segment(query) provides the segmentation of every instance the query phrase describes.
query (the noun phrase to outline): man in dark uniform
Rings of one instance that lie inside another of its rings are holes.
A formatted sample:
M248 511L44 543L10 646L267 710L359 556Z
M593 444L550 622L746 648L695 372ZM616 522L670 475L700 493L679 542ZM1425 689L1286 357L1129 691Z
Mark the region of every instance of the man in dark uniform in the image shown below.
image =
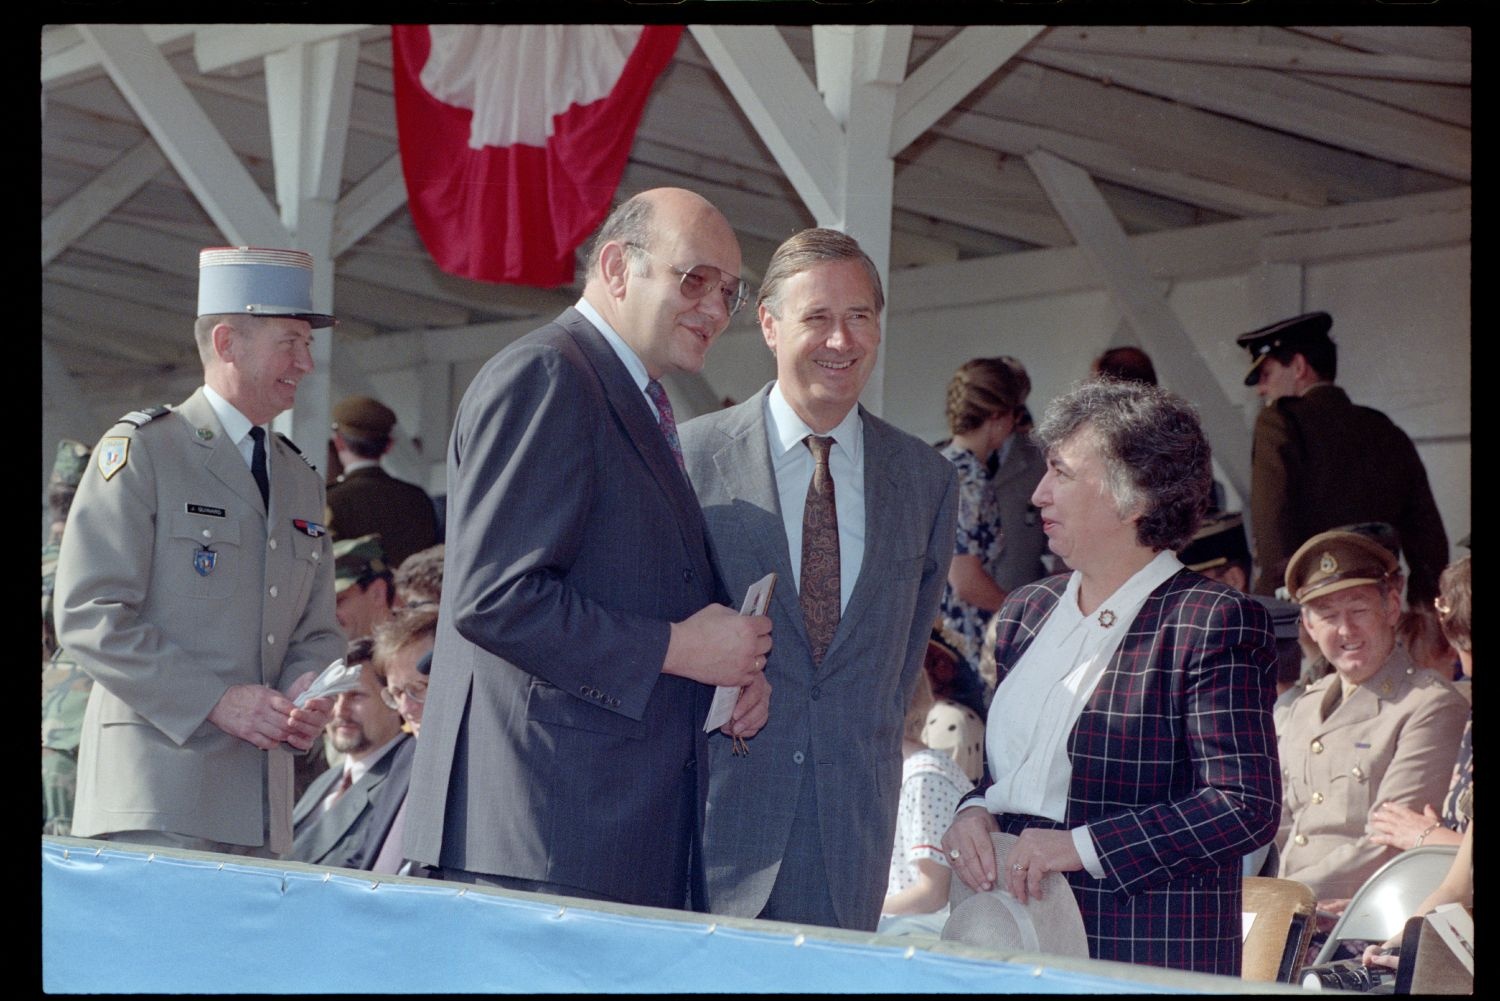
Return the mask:
M389 566L398 566L406 557L439 541L434 503L420 486L393 478L380 466L380 459L393 447L391 432L397 418L391 408L368 396L353 396L340 401L333 410L333 445L344 471L327 490L328 527L335 540L379 533Z
M1332 320L1328 313L1314 311L1239 336L1236 342L1248 350L1253 362L1244 380L1266 403L1255 425L1250 506L1258 572L1253 591L1271 595L1283 578L1288 557L1301 543L1319 532L1354 522L1383 521L1395 526L1410 568L1408 602L1428 602L1437 594L1437 578L1448 559L1448 543L1421 459L1408 436L1380 411L1352 404L1344 391L1333 384L1336 373L1336 346L1329 336Z

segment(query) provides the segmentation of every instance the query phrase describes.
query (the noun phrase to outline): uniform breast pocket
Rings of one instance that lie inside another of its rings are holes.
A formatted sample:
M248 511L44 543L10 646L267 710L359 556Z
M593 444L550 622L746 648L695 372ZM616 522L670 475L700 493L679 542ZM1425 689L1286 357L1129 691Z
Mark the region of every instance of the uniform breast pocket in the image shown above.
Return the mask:
M231 597L237 588L244 560L238 523L232 520L208 517L179 512L172 515L168 523L168 564L154 568L153 572L164 577L172 592L186 597L213 600Z

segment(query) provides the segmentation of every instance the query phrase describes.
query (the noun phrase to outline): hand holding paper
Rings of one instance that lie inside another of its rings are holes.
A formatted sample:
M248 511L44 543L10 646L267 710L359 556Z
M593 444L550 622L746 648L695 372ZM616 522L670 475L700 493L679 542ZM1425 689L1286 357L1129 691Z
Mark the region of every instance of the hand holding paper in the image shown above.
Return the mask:
M353 690L359 687L363 665L346 665L341 657L328 665L294 701L294 705L299 708L305 706L311 699L325 697L331 698L343 692Z
M735 738L735 754L749 753L743 739L758 731L768 717L770 686L762 672L751 684L744 686L718 686L705 725L705 732L726 727L734 719L737 703L741 709L739 722L743 733L733 734L729 728L724 731ZM776 578L773 571L750 586L742 604L740 615L766 615Z

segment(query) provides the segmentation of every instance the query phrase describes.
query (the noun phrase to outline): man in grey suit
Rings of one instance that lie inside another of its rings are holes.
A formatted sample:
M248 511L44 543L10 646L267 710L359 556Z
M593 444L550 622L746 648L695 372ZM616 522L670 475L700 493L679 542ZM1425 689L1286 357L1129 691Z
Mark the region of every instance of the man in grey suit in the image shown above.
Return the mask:
M743 299L738 242L724 217L699 195L680 189L657 189L632 197L607 218L590 251L584 295L573 309L497 353L478 373L460 403L449 446L446 564L436 643L412 774L404 836L407 858L438 868L440 878L668 908L688 906L706 782L703 727L714 685L743 687L728 728L736 736L751 736L767 718L769 691L762 672L770 643L770 619L736 614L714 575L701 515L675 453L677 434L669 402L658 380L669 371L695 372Z
M374 805L399 756L400 745L411 738L402 732L402 716L382 700L382 683L368 662L363 665L358 688L338 694L326 734L333 748L345 756L339 766L323 771L293 807L294 841L288 859L330 866L347 866L363 842L374 812ZM350 645L351 650L361 645L367 662L370 640L363 638Z
M195 329L206 384L178 407L139 411L122 418L98 444L74 502L60 554L55 596L58 635L95 682L82 726L74 835L255 855L277 855L291 846L292 760L283 743L305 752L328 719L331 699L315 698L299 709L292 702L345 647L335 619L331 545L322 525L324 482L289 441L262 426L293 404L298 383L312 369L311 330L335 321L311 309L312 259L302 251L213 247L200 253L199 317Z
M766 342L776 356L777 380L745 403L683 425L682 440L689 472L708 525L716 565L731 593L740 593L771 570L779 575L770 610L778 642L765 670L776 693L776 710L745 756L734 756L728 739L710 739L710 787L704 850L709 908L712 912L874 931L886 889L902 772L901 733L953 552L957 491L953 468L936 450L856 406L877 358L883 298L878 270L853 239L829 229L811 229L790 238L774 254L759 295L759 319Z

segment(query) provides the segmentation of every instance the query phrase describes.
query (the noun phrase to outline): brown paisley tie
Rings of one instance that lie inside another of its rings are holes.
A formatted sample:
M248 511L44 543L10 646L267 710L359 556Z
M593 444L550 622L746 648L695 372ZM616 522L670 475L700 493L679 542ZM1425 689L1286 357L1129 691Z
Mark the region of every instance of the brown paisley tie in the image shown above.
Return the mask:
M810 435L804 439L815 460L815 468L804 505L800 586L800 603L812 649L814 664L820 664L836 631L840 616L840 546L833 480L829 468L829 453L835 439Z

